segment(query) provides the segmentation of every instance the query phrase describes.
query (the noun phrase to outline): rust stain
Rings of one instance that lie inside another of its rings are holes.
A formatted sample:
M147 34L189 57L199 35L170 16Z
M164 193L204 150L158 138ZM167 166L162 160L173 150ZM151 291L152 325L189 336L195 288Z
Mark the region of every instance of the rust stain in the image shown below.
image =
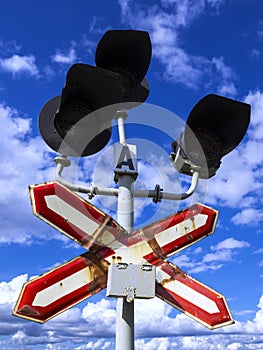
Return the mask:
M90 275L92 279L92 280L88 285L88 292L92 295L104 288L106 287L107 283L107 274L108 268L110 264L98 253L100 252L89 252L84 254L83 253L83 257L87 266L89 269Z
M88 286L88 291L91 295L91 296L95 294L99 291L106 287L107 283L107 276L105 275L101 275L101 276L93 280Z
M191 217L190 219L192 222L192 229L195 230L196 229L195 218L196 217Z
M187 278L187 274L177 266L172 266L173 271L174 275L173 274L172 278L175 279L175 277L179 276L183 278Z
M113 217L106 215L99 226L92 235L93 236L83 238L80 243L85 249L90 250L91 247L93 246L97 246L99 245L98 242L99 238L103 235L104 232L107 228ZM95 243L96 241L97 243Z
M158 226L154 226L152 227L147 227L147 229L146 230L140 229L140 234L142 238L148 241L149 240L154 239L155 235L159 233L160 232L162 228Z
M167 257L167 255L160 245L158 243L156 239L154 238L151 239L147 241L149 242L147 242L153 251L157 258L159 258L161 260L165 260Z
M161 285L164 286L168 283L178 279L178 278L182 278L183 279L187 278L187 274L177 266L171 265L170 265L168 261L166 264L166 268L167 266L171 272L171 277L163 280L163 281L160 282Z
M24 305L22 308L17 311L19 314L27 316L38 316L39 314L39 312L31 306L27 305Z

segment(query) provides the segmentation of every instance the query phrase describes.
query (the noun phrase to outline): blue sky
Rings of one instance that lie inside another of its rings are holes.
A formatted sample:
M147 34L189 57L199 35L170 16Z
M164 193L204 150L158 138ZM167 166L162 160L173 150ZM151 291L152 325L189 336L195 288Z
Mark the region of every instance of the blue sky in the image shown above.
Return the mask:
M93 64L96 44L107 29L137 29L149 31L153 47L153 56L147 75L151 90L148 102L150 110L141 123L139 112L133 112L139 123L137 127L130 126L128 137L139 141L140 153L138 188L153 187L159 182L165 190L176 190L190 180L178 175L168 160L171 139L177 137L178 130L194 105L205 95L214 93L249 103L252 107L251 121L247 134L238 148L225 157L215 177L207 181L201 181L198 195L183 203L163 202L156 206L150 201L137 201L135 216L137 225L143 226L148 222L172 213L191 204L196 200L219 210L219 221L214 234L173 257L172 261L194 277L225 295L236 322L234 325L211 332L157 299L136 302L136 350L201 349L263 349L263 221L262 198L263 154L263 81L262 75L263 39L263 5L261 0L162 0L158 1L120 0L75 1L61 0L36 2L32 0L18 1L10 0L1 4L0 21L0 158L1 165L0 185L0 347L5 350L18 349L51 350L114 349L115 300L107 299L104 291L43 325L36 324L10 316L23 282L83 253L82 249L32 215L27 185L53 180L55 176L53 161L55 155L41 139L37 126L38 115L43 105L51 98L61 93L67 71L72 64L78 62ZM95 184L112 185L112 170L111 147L83 161L78 160L71 176L77 181L88 182L94 178ZM94 198L93 203L114 216L115 204L110 198ZM152 125L157 120L163 133L145 132L143 123ZM168 124L171 112L175 125Z

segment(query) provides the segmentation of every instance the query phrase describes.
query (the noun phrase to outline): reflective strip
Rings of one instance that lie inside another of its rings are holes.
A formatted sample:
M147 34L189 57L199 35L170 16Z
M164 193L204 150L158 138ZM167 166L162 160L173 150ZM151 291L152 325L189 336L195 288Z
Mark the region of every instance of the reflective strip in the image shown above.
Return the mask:
M56 301L74 291L86 285L92 281L92 278L90 268L87 267L83 269L62 280L61 280L37 293L33 301L32 306L39 306L44 307Z
M156 241L158 242L161 247L162 247L177 239L185 236L189 233L205 225L207 221L208 217L208 215L202 214L198 214L191 219L187 219L182 222L167 229L161 232L155 236Z
M217 305L214 301L202 294L182 283L176 280L177 281L172 281L165 284L165 289L167 289L171 291L179 296L184 299L195 305L210 314L219 313L220 311Z
M79 211L57 196L55 195L51 195L49 196L45 196L45 200L48 208L53 211L59 215L64 219L75 225L77 227L88 234L93 233L99 226L99 224L98 224Z

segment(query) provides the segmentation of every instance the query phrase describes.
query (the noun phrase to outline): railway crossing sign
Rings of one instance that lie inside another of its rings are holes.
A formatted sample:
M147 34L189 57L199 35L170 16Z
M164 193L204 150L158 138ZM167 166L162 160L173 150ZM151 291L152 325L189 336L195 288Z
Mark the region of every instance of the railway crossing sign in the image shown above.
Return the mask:
M211 329L231 324L234 322L224 297L185 273L178 267L167 261L168 257L213 233L217 218L217 211L201 204L196 204L180 212L176 213L138 230L129 235L123 227L111 217L56 181L43 184L30 186L30 195L34 214L88 250L87 252L64 264L24 284L13 312L14 315L42 323L102 290L107 286L108 266L113 263L124 262L130 264L138 264L149 263L156 266L156 280L155 295L192 318Z

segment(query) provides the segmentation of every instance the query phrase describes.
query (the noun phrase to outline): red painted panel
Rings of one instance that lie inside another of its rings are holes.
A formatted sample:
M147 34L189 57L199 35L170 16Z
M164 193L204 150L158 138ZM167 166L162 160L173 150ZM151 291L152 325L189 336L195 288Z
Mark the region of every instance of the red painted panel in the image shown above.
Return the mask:
M100 255L89 252L82 255L24 284L13 313L14 315L34 321L42 323L46 321L82 301L90 297L105 288L107 284L107 273L108 263L102 258L104 252L102 251ZM88 267L92 276L92 280L87 284L76 289L45 306L33 305L36 295L47 288L56 284L68 277L74 275L74 273L78 272Z
M103 225L104 220L108 217L106 214L85 200L57 182L51 182L49 183L30 186L31 199L33 208L33 213L38 217L57 229L58 230L81 245L85 245L92 237L93 232L86 232L77 226L49 208L46 202L46 197L49 196L54 195L61 199L68 204L94 222L99 225ZM127 245L127 236L125 230L111 217L105 228L117 239L115 240Z
M173 306L210 329L216 328L232 324L234 321L225 299L223 296L207 286L201 283L185 273L176 266L168 262L164 262L158 267L163 271L170 276L170 277L156 283L156 296ZM212 310L209 312L201 307L202 303L200 301L198 295L195 299L195 294L188 296L176 293L176 287L174 291L171 285L178 286L178 282L188 287L197 292L201 295L206 297L215 303L218 311L214 311Z

